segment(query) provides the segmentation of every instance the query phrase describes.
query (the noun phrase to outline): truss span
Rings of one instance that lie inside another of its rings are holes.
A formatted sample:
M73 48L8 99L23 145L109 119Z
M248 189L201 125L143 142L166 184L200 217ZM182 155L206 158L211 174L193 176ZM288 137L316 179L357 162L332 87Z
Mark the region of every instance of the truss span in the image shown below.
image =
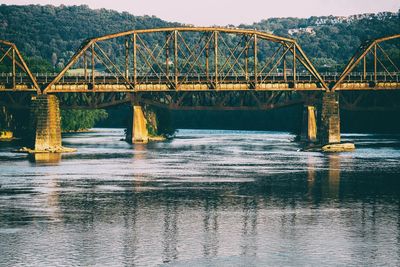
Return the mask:
M160 29L136 30L107 35L85 41L63 70L44 89L44 93L75 92L144 92L167 91L248 90L326 90L327 86L315 68L295 40L253 30L218 28L162 28Z

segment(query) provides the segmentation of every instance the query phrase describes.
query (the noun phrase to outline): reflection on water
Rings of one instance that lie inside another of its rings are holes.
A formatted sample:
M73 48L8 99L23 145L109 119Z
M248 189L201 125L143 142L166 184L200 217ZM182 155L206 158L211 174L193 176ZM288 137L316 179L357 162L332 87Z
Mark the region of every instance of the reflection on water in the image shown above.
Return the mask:
M340 179L340 163L341 159L340 155L334 154L332 155L328 155L329 165L329 171L328 175L329 183L329 191L331 195L332 198L337 198L339 197Z
M62 157L61 153L36 153L34 154L30 154L28 157L31 162L38 164L42 163L45 164L56 164L60 162Z
M311 152L298 152L298 145L292 141L295 137L286 133L224 131L180 131L176 139L168 142L132 146L120 141L124 131L117 129L97 129L92 132L66 136L65 146L78 148L78 153L58 155L38 154L30 158L9 152L14 148L12 144L0 145L0 266L24 265L41 266L70 265L93 266L158 266L280 266L285 265L362 266L367 265L400 266L400 136L348 135L343 137L356 141L358 150L352 153L326 154Z

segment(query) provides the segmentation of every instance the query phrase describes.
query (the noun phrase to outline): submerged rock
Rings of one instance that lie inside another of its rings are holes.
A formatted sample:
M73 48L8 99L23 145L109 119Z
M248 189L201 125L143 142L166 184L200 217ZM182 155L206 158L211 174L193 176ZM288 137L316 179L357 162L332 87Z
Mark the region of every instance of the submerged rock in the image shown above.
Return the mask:
M55 147L49 148L45 150L36 150L25 147L12 152L21 153L26 153L30 154L39 153L72 153L77 151L77 149L64 147L60 146L61 147Z
M333 143L335 144L317 145L310 145L302 149L301 151L314 152L350 152L355 150L355 144L353 143Z
M355 149L355 145L352 143L339 143L337 144L331 144L325 145L322 147L322 151L325 152L345 152L354 151Z

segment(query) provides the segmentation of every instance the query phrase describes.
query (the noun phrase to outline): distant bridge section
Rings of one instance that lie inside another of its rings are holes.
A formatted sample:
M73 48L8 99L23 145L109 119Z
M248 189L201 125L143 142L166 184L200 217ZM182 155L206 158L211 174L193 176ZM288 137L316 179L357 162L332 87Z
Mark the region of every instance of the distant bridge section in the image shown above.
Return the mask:
M37 83L35 78L32 74L18 49L15 44L4 40L0 40L0 65L2 68L2 74L0 74L0 91L31 91L41 93L39 86Z
M400 34L380 38L366 42L360 46L345 68L343 72L337 80L330 81L325 78L325 80L329 83L332 90L388 90L395 89L400 90L400 57L399 53L400 49ZM387 51L384 46L386 44L391 45Z

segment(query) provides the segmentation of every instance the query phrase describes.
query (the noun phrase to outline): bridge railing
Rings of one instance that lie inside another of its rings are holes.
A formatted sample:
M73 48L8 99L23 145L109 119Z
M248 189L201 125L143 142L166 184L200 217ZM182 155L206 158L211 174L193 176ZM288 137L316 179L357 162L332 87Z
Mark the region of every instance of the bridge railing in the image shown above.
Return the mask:
M208 81L213 81L217 78L226 77L226 82L232 82L232 81L244 83L248 82L254 79L254 73L251 72L246 74L242 73L237 74L233 73L222 73L217 76L214 74L198 73L179 74L178 78L187 80L188 81L196 81L200 83ZM271 74L265 73L259 73L257 74L260 79L266 82L286 82L295 80L299 82L316 82L315 77L309 74L297 74L295 79L291 73L276 72ZM371 72L364 73L362 72L352 72L342 81L349 82L366 82L375 81L375 73ZM161 73L149 75L145 73L138 73L137 76L142 83L155 82L158 80L160 83L164 83L174 77L173 75L166 76L162 76ZM86 77L84 74L67 74L60 79L60 83L83 83L93 78L89 72ZM113 74L105 72L96 73L96 81L105 83L109 82L113 82L117 84L124 83L124 76L116 76ZM377 81L388 82L400 82L400 72L380 72L376 74ZM57 73L33 73L39 84L46 84L52 81L57 75ZM326 72L321 74L322 78L328 82L334 82L339 80L341 74L336 72ZM30 82L30 77L25 73L18 73L15 78L17 83L21 84ZM0 73L0 83L12 83L14 75L11 73ZM133 81L133 75L129 75L128 80Z

